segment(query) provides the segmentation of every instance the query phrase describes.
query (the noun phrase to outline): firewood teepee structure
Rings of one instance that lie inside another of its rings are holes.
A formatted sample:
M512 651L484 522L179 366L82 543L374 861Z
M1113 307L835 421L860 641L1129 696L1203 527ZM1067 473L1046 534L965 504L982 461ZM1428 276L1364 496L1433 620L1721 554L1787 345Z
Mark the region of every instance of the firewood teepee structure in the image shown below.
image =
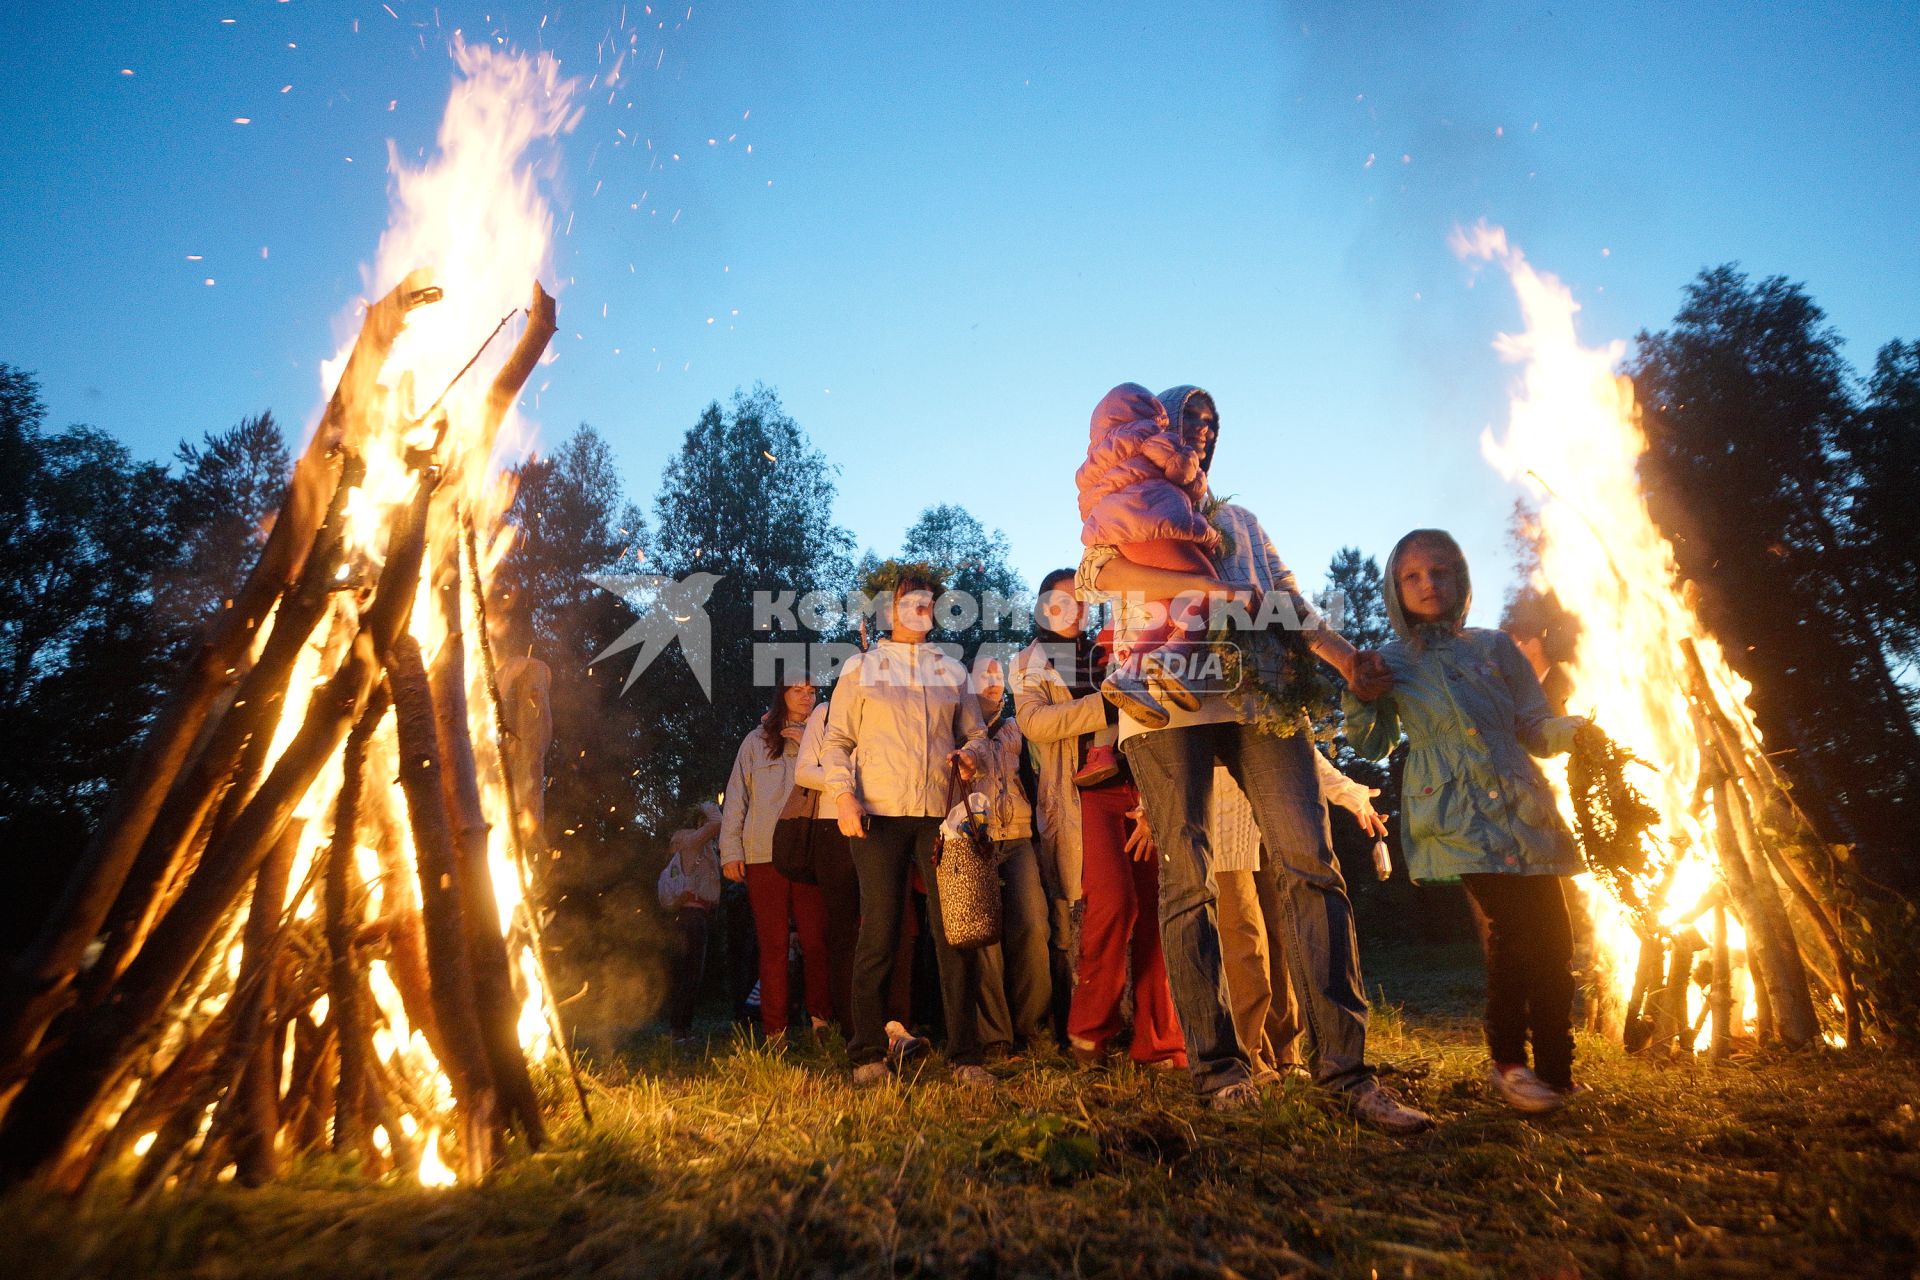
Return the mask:
M286 1153L329 1146L369 1172L439 1180L486 1171L507 1139L540 1147L547 1129L528 1051L565 1066L566 1053L542 967L533 890L541 761L515 744L515 724L540 715L510 693L541 684L496 667L486 577L504 550L506 487L488 473L495 446L555 330L555 302L536 282L511 351L486 331L545 263L552 219L519 160L531 141L570 129L578 116L552 62L455 42L460 69L433 161L413 171L394 161L396 207L375 274L402 280L369 308L251 574L207 630L36 943L0 981L0 1185L36 1178L72 1190L130 1155L140 1192L183 1179L269 1179ZM444 390L422 411L413 407L415 379Z
M1514 287L1527 327L1499 338L1494 347L1522 369L1504 435L1483 434L1482 450L1500 472L1527 486L1536 504L1530 540L1538 556L1533 588L1551 592L1579 621L1577 652L1565 668L1571 687L1568 711L1593 717L1625 753L1578 749L1563 797L1594 875L1584 878L1584 906L1591 923L1596 1026L1624 1039L1629 1048L1728 1054L1737 1043L1803 1046L1825 1039L1858 1044L1863 1018L1839 904L1853 888L1772 762L1745 703L1750 688L1730 665L1677 573L1672 548L1649 514L1637 466L1646 446L1630 382L1614 373L1622 346L1585 347L1574 330L1575 301L1561 281L1536 271L1498 229L1483 225L1455 237L1461 257L1500 265Z

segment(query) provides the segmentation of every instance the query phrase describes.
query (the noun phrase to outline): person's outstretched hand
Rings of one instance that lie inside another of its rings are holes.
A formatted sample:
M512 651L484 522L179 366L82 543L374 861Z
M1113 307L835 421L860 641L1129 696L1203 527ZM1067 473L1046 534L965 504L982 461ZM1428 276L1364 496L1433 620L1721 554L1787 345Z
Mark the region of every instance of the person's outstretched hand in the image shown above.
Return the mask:
M1154 841L1143 806L1136 806L1125 815L1134 821L1134 827L1128 834L1125 845L1125 852L1136 862L1149 862L1157 855L1157 847Z
M1373 650L1365 650L1356 655L1348 678L1349 686L1355 697L1364 702L1371 702L1391 691L1394 683L1390 668L1383 655Z
M1364 797L1354 796L1351 810L1365 833L1376 839L1385 839L1389 833L1385 817L1375 810L1371 802L1374 797L1378 797L1381 793L1380 789L1369 787Z

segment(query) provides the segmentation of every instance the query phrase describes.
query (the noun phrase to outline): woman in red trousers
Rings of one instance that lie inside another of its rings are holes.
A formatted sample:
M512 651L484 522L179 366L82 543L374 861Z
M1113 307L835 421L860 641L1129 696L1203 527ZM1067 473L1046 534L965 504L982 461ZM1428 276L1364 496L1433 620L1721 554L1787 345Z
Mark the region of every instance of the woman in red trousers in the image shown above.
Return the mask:
M1169 991L1158 923L1158 860L1133 781L1123 766L1118 777L1080 790L1084 902L1076 985L1070 1003L1067 1031L1074 1059L1093 1066L1105 1061L1123 1025L1121 1007L1130 971L1134 983L1134 1017L1130 1054L1135 1062L1157 1068L1186 1070L1187 1059ZM1074 672L1074 687L1098 688L1101 671ZM1109 637L1103 631L1096 655L1108 652Z
M781 688L761 725L741 742L724 797L720 844L722 874L747 886L759 954L762 1030L770 1044L785 1042L789 1012L789 936L797 931L801 945L805 1007L815 1027L824 1025L831 1008L825 910L819 887L788 880L772 863L773 832L793 785L795 762L805 723L817 697L813 685L802 682Z

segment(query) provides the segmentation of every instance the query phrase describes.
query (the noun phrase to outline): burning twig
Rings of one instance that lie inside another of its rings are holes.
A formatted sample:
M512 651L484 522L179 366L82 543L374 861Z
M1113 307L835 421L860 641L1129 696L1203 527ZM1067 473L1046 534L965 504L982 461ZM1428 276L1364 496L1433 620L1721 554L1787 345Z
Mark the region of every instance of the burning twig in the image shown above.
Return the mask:
M249 579L210 627L176 691L151 728L130 777L120 788L42 932L0 983L0 1078L19 1075L66 998L69 987L202 730L220 692L229 687L277 599L301 571L320 525L324 502L335 489L374 380L409 311L438 297L416 272L368 310L366 321L319 429L294 470L286 500Z

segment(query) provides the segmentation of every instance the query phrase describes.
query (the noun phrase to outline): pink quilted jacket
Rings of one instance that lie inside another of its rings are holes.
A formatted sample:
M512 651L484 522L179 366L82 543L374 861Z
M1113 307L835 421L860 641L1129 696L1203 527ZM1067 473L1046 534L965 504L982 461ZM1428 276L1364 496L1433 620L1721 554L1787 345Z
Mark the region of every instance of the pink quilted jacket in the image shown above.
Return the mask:
M1165 408L1154 395L1138 384L1125 382L1107 393L1092 412L1088 457L1075 474L1084 545L1134 543L1165 539L1200 543L1210 549L1219 537L1200 511L1208 489L1199 453L1170 422Z

